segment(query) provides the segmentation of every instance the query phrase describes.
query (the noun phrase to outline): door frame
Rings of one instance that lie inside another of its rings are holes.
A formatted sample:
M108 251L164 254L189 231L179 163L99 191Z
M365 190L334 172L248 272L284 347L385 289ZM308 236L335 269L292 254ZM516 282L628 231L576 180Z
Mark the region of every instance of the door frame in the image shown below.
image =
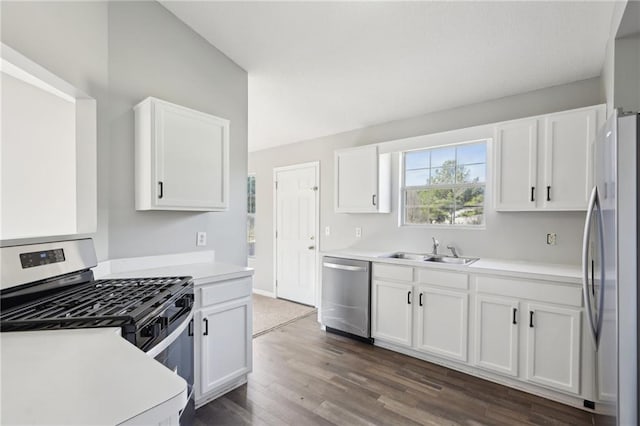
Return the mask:
M277 276L278 272L277 267L278 262L277 241L276 235L277 229L278 210L276 181L278 172L288 171L311 167L315 168L315 177L318 189L315 193L315 214L316 218L315 223L315 258L316 270L314 288L314 307L318 307L319 295L319 276L320 230L320 193L321 189L320 180L320 161L313 161L311 162L300 163L287 166L274 167L273 172L273 224L272 228L273 250L273 270L272 285L274 297L278 298Z

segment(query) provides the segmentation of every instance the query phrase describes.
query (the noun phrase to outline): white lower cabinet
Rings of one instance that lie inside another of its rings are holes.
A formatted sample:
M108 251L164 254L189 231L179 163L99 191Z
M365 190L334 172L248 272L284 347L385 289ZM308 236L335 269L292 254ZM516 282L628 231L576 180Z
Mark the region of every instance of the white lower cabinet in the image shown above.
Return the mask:
M528 381L576 394L580 394L580 346L581 314L580 310L535 303L528 303L527 308L527 364L526 377Z
M478 295L476 299L475 314L475 364L482 368L511 376L518 376L519 332L519 323L518 319L520 303L515 299Z
M466 293L444 290L433 287L423 286L417 286L418 296L418 303L416 309L417 315L416 334L417 336L415 346L417 350L428 352L466 362L467 358L467 335L468 297Z
M374 263L372 287L372 335L379 345L487 378L563 402L582 406L583 400L596 400L592 383L595 367L583 340L584 330L581 287L577 284L526 279L516 277L466 274L457 271L420 268Z
M372 304L373 308L372 325L372 337L378 338L401 345L412 346L412 297L413 285L409 284L378 280L374 280L373 285Z
M198 407L245 383L252 368L252 306L251 297L252 279L248 277L206 285L196 289L196 298L195 331L196 335L195 350L195 402Z

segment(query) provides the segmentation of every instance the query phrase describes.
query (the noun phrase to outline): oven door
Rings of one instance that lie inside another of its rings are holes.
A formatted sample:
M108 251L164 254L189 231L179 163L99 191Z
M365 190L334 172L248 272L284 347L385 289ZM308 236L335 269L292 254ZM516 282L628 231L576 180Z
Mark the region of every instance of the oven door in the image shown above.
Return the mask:
M166 312L162 315L172 319L166 330L167 336L158 344L146 352L149 355L184 379L187 383L188 387L188 400L186 405L180 413L180 426L190 426L194 424L195 418L195 408L193 387L194 381L194 359L193 312L189 309L188 311L183 309L178 318L170 316L170 312Z

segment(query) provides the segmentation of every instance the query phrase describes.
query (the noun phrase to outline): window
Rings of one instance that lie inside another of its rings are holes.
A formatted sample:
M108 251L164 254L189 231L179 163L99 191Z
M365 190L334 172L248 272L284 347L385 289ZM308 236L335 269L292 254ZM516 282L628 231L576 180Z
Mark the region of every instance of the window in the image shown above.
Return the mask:
M486 174L486 141L428 149L405 152L403 156L403 181L402 194L403 198L402 225L452 225L473 226L484 225L484 201Z
M247 227L248 249L248 257L255 257L255 176L249 174L247 184L247 210Z

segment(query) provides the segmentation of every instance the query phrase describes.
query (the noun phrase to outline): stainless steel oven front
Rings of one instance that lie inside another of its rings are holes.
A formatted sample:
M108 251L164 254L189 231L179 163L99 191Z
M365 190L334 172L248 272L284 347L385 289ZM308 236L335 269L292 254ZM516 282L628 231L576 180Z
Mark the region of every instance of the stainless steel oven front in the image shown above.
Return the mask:
M173 306L167 309L160 318L166 318L169 323L165 329L166 337L145 353L150 356L181 377L188 383L188 397L187 404L180 413L180 426L190 426L194 424L195 418L194 387L194 347L193 324L193 313L191 307L183 308Z

